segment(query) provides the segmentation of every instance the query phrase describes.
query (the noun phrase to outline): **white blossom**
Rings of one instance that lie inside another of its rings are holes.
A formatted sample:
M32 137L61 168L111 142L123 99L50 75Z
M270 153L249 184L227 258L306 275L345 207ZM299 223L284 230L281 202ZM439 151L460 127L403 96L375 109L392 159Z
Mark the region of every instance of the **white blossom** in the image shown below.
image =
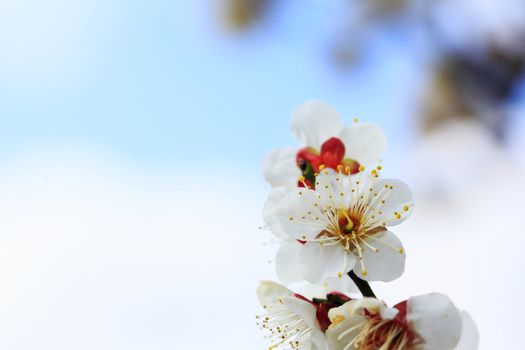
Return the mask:
M359 165L368 166L379 162L386 147L386 138L382 129L377 124L356 122L348 126L344 126L338 113L331 106L321 101L314 100L305 102L292 113L291 131L304 148L281 148L272 150L263 161L263 173L266 180L274 187L297 187L297 178L301 175L301 171L297 163L303 159L309 161L316 172L322 163L327 167L335 168L339 165L350 166L352 170L356 170Z
M276 257L276 267L279 278L286 284L303 278L312 283L320 283L330 277L342 277L353 269L362 279L371 280L391 281L399 277L404 270L405 258L404 248L399 240L387 227L399 224L411 214L414 205L410 189L402 181L391 179L383 179L379 177L380 167L367 172L361 167L362 171L355 175L346 175L340 170L324 169L316 177L315 190L304 187L286 190L274 189L265 206L265 218L269 229L283 241Z
M261 281L257 291L257 295L260 303L266 311L265 315L257 316L259 326L268 332L268 337L271 343L270 349L285 348L297 350L325 350L326 347L325 336L321 329L316 317L316 307L310 302L304 298L294 293L285 287L277 283L269 281Z
M479 337L476 326L468 314L459 310L446 295L436 293L414 297L391 308L386 306L382 301L372 298L366 298L350 301L337 308L331 309L329 315L331 323L326 332L327 341L329 350L474 350L478 349Z

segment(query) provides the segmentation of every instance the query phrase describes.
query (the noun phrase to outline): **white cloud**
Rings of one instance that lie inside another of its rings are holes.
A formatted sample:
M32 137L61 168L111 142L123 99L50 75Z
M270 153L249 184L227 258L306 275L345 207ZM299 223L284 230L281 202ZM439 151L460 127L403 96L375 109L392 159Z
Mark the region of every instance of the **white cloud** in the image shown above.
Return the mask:
M274 273L266 261L269 255L260 247L264 238L258 230L263 191L244 179L241 170L232 170L235 175L228 178L225 173L219 174L220 182L195 168L144 172L111 159L77 150L48 151L17 157L2 163L0 183L0 348L15 350L32 349L197 349L212 348L244 349L247 345L264 348L262 337L255 325L254 315L260 312L254 293L257 281Z

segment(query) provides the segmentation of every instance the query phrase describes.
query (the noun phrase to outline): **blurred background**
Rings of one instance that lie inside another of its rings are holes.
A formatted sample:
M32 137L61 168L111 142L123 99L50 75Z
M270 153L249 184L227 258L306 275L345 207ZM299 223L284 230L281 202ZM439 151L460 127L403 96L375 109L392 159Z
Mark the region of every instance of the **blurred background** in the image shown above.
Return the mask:
M257 228L263 225L261 208L269 189L260 175L260 160L270 148L297 144L289 133L290 114L298 104L313 97L331 103L349 123L354 117L381 124L390 141L384 163L387 174L407 181L414 190L417 203L413 217L395 230L407 250L406 274L394 283L373 285L379 295L390 303L432 291L446 292L477 321L481 335L481 349L521 349L521 300L525 287L523 211L525 154L525 3L520 0L369 0L287 0L147 1L97 0L0 1L0 347L11 350L48 349L225 349L266 348L266 343L254 320L260 311L254 292L260 278L275 278L272 262L275 247L268 232Z

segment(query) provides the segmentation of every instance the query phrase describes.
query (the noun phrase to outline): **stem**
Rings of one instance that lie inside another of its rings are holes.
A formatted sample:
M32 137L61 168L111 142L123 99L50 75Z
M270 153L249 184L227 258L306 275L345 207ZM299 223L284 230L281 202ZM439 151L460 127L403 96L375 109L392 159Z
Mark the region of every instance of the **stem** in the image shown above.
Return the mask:
M313 297L312 301L317 304L326 303L330 301L328 299L314 298Z
M351 270L348 274L349 276L352 280L357 286L364 298L365 297L370 297L377 298L372 289L367 281L361 279L352 271Z

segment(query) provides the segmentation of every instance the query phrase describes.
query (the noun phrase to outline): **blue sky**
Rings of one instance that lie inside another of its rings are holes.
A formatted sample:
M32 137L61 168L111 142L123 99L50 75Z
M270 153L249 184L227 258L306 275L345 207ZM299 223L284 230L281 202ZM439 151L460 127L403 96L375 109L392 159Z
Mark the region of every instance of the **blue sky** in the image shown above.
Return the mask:
M139 163L169 164L218 161L242 162L250 167L256 165L268 148L295 143L288 132L290 112L302 101L313 98L323 99L334 105L348 121L355 117L380 122L387 131L394 149L402 147L409 124L406 102L410 99L410 86L406 86L407 78L414 75L410 60L402 50L396 50L396 40L382 40L362 69L342 74L331 68L327 62L326 41L336 29L332 21L338 6L322 6L314 1L303 7L296 0L283 7L267 28L258 28L248 35L230 35L218 22L213 6L204 1L188 2L155 1L151 2L85 1L71 7L62 0L52 0L46 8L34 10L48 12L49 18L37 21L21 7L12 11L22 18L4 27L21 38L15 44L5 39L12 56L0 63L0 113L0 154L50 144L61 146L80 143L102 147ZM74 18L68 21L63 16Z

